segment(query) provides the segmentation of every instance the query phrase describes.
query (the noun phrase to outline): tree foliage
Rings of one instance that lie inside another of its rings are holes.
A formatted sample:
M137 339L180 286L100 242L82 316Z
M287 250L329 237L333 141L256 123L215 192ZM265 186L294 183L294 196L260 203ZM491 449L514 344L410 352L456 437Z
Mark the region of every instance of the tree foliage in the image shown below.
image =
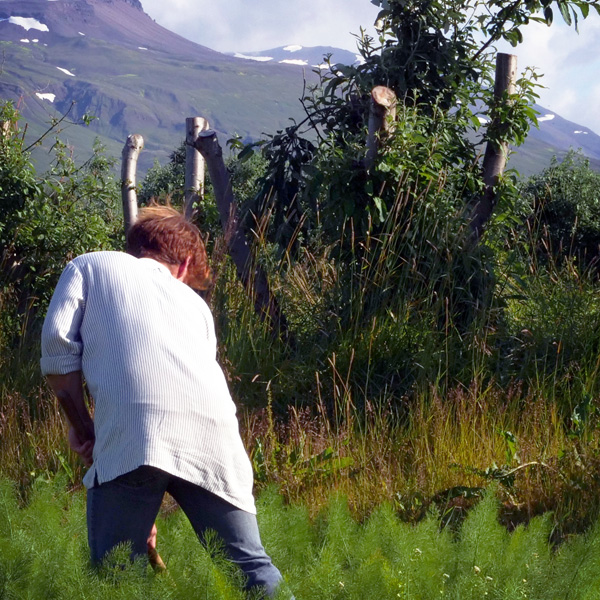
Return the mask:
M2 249L0 260L0 306L2 310L0 321L0 340L13 349L27 343L28 333L37 331L39 324L37 317L48 303L59 276L67 262L79 254L95 250L110 249L121 246L122 218L119 205L119 187L112 174L114 161L106 157L101 146L96 144L92 157L84 164L77 166L66 145L58 140L53 144L54 160L47 174L38 174L25 148L18 120L19 116L10 102L1 106L0 119L9 124L0 139L0 237Z
M504 40L516 46L523 38L523 27L533 20L551 24L557 11L567 23L577 26L579 19L587 17L591 8L600 11L598 0L544 0L540 1L478 0L371 0L381 8L376 25L378 33L377 40L361 32L357 42L363 63L351 66L329 63L329 69L321 72L319 85L308 89L302 100L307 117L260 143L269 166L252 208L255 214L272 207L271 238L285 248L299 227L307 231L321 226L327 240L335 241L349 220L355 236L377 231L400 193L413 188L419 196L442 175L448 193L440 196L445 203L451 195L465 207L479 197L483 186L479 158L485 141L522 143L536 114L530 106L535 98L535 75L530 72L518 81L516 94L498 99L493 96L494 61L494 43ZM365 142L371 89L378 84L392 88L399 101L399 116L373 168L365 168ZM504 124L500 134L482 125L484 115L498 117Z
M534 236L541 241L536 246L537 253L543 257L560 261L567 259L574 259L584 268L598 269L600 253L600 173L592 169L588 159L578 152L570 151L561 162L554 156L548 168L528 180L522 187L523 201L529 204L532 212L530 219L531 227L540 231L541 235Z

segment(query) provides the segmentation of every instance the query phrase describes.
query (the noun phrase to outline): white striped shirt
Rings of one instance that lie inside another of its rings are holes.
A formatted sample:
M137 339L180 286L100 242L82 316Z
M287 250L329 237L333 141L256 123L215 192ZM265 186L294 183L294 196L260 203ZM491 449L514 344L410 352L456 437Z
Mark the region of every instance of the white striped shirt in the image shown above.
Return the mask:
M84 478L85 487L109 481L142 465L154 466L200 486L247 512L255 513L252 468L240 437L235 406L230 396L224 375L216 360L216 341L212 316L206 303L189 287L172 276L166 267L151 258L138 259L122 252L95 252L78 257L68 264L61 276L50 304L43 328L41 366L43 374L64 374L81 369L95 404L94 422L96 439L92 466Z

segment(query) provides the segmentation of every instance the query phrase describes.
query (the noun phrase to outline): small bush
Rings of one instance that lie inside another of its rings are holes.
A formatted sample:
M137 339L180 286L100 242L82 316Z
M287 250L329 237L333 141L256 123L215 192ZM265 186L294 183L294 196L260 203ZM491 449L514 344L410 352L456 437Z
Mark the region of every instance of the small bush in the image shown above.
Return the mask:
M530 224L531 228L538 231L536 247L539 255L561 260L576 260L582 269L589 268L598 269L600 257L600 173L591 169L589 162L582 154L571 150L560 163L555 156L549 167L526 182L522 189L523 199L530 203L533 213Z

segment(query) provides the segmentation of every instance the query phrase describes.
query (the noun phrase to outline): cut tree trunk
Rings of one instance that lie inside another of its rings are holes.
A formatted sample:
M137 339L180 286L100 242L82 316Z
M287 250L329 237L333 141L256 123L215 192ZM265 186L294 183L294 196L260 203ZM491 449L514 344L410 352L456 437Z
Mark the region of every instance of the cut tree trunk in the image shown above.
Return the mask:
M122 153L121 188L125 229L126 233L135 222L137 218L138 207L137 200L136 178L137 164L139 155L144 146L144 141L142 136L138 134L133 134L128 137Z
M209 125L206 119L199 117L186 118L186 160L185 183L185 194L184 213L187 220L191 220L193 216L194 207L204 196L205 172L205 162L202 156L194 145L194 143L200 132L209 129Z
M365 167L368 171L372 168L379 149L381 135L389 130L392 122L396 119L396 111L397 99L394 91L387 87L383 86L377 86L372 89L371 96L368 128L367 151L365 161Z
M222 151L215 132L211 130L200 131L194 145L205 159L214 191L221 222L224 231L229 253L235 264L238 276L253 299L257 311L261 318L269 318L273 334L281 337L285 342L291 342L288 333L287 322L279 307L277 301L271 292L266 275L262 268L254 264L247 239L239 225L235 201L233 195L229 174L224 164Z
M483 233L486 225L492 214L497 201L496 187L505 169L509 149L507 143L497 143L490 140L487 144L482 167L482 174L485 187L482 195L476 203L471 214L471 233L474 241L478 241ZM496 100L501 100L505 93L513 94L515 90L517 67L517 57L513 55L498 53L496 61L496 75L494 93ZM500 139L504 137L507 124L500 121L497 117L493 116L488 131L493 134L493 138Z

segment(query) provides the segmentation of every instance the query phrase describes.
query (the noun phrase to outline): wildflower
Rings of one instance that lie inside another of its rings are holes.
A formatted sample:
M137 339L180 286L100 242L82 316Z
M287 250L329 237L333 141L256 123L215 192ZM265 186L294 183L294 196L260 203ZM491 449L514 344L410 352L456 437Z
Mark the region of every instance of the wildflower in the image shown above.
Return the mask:
M473 569L475 573L475 574L479 574L481 570L478 566L475 565L473 568Z

